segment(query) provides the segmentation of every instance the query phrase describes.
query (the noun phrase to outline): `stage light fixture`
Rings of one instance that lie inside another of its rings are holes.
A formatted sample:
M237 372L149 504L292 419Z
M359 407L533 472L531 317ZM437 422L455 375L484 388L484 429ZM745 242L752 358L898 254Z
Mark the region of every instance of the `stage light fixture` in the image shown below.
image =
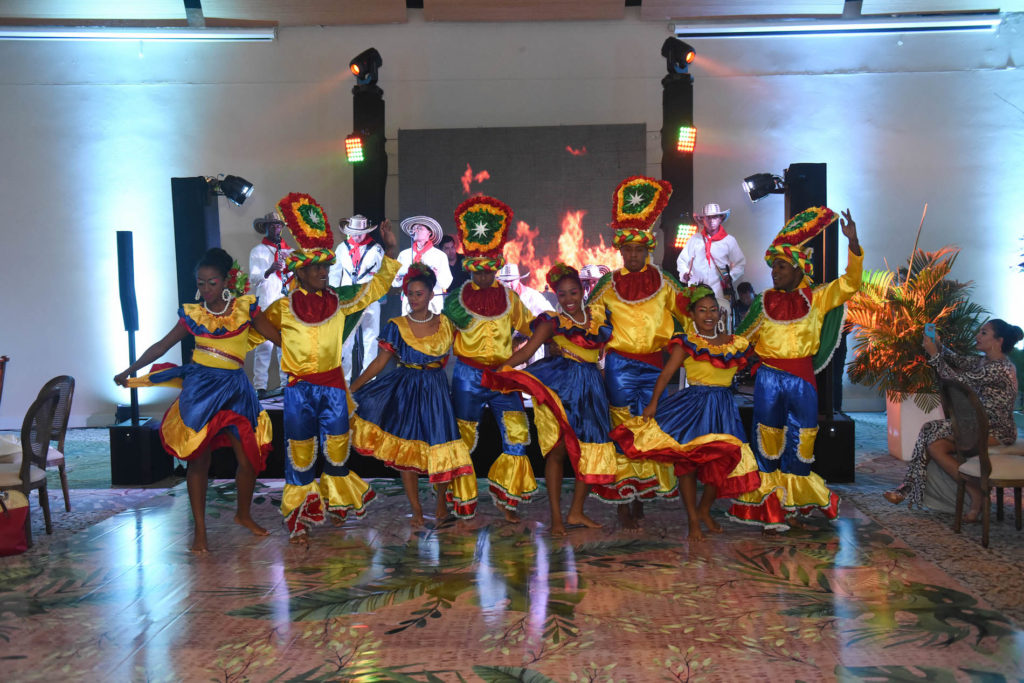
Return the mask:
M240 207L252 193L254 188L253 184L243 178L233 175L227 175L222 177L218 176L217 178L207 177L207 182L211 192L217 195L224 196L230 201Z
M345 138L345 148L347 161L350 163L358 163L365 160L363 139L362 135L354 132Z
M688 65L693 62L696 53L693 47L675 37L669 37L664 42L661 49L661 55L666 58L666 66L669 75L678 75L687 73Z
M378 77L378 70L382 65L382 59L380 54L376 49L371 47L361 53L350 61L350 70L356 77L358 85L371 85L376 84Z
M697 128L690 126L681 126L679 132L677 146L677 151L685 153L690 153L694 152L697 133Z
M682 223L677 225L677 231L673 245L675 249L680 250L684 248L689 240L697 231L697 225L685 224Z
M785 186L782 178L770 173L759 173L747 177L742 181L743 188L752 202L756 202L770 194L781 194L785 192Z

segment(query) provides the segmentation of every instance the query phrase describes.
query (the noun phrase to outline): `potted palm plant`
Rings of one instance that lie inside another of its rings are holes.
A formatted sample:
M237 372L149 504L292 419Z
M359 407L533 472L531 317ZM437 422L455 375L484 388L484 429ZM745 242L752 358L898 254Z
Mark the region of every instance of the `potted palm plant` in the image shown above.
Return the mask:
M934 323L943 345L959 353L970 353L974 350L976 332L985 310L968 298L974 283L957 281L948 277L959 252L959 248L947 246L933 252L915 249L908 266L897 271L866 271L860 291L847 303L847 319L854 327L853 359L847 368L851 382L873 387L886 395L890 454L909 460L918 431L925 421L941 417L934 371L929 365L921 343L926 323Z

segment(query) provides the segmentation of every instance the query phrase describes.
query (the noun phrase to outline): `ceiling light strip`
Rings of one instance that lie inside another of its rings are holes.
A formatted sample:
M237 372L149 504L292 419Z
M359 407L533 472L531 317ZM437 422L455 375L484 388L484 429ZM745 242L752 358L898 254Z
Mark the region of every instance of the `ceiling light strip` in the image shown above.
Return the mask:
M187 27L149 28L113 27L61 27L51 26L35 27L8 26L0 28L0 40L63 41L159 41L182 42L268 42L276 39L276 27L264 28L191 28Z
M955 17L929 17L837 20L799 20L767 21L756 23L732 23L674 25L675 35L688 38L725 38L763 36L824 35L952 31L993 31L1001 24L999 15L972 15Z

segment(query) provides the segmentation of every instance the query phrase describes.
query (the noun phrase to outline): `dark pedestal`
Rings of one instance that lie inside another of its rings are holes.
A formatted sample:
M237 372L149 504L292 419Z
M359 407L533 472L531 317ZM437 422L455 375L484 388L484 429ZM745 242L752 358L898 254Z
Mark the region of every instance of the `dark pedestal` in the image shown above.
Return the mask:
M159 420L143 420L135 427L129 422L123 422L109 427L111 464L111 484L120 486L152 484L170 475L173 470L172 456L165 451L161 442L158 430Z
M854 454L855 450L854 429L854 422L847 414L835 413L831 419L819 415L818 430L815 445L815 461L812 465L812 470L824 478L827 483L853 483L855 479ZM753 417L753 401L751 396L740 395L736 397L742 422L751 442L755 437L752 427Z

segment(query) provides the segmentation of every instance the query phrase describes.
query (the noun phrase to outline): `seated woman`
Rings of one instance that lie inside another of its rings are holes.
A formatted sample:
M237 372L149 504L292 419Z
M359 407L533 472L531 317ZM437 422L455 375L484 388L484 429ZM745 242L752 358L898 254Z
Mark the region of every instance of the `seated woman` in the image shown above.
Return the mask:
M1015 367L1006 355L1024 336L1022 329L999 319L993 319L983 324L976 337L976 348L984 356L961 356L942 346L938 336L933 340L926 336L923 345L932 365L940 377L959 381L970 387L978 396L985 409L989 422L989 445L1010 444L1016 440L1017 430L1012 414L1017 388ZM910 507L921 507L924 493L928 460L933 458L951 478L957 480L959 467L949 419L929 421L921 428L903 483L896 489L883 494L890 503L899 504L906 498ZM965 520L969 522L979 521L984 501L980 487L967 483L967 490L971 498L971 507Z

